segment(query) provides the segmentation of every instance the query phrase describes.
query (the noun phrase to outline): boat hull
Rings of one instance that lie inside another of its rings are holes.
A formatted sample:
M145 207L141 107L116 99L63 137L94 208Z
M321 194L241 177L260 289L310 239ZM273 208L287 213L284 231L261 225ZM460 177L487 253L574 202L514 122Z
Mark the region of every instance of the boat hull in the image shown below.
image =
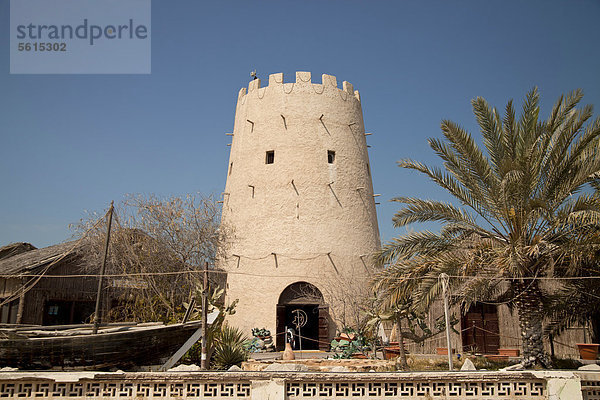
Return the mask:
M155 365L174 354L201 325L201 321L195 321L184 324L146 327L115 332L70 336L0 339L0 366L16 367L20 369L46 369L54 367L71 368L69 367L126 368L135 365Z

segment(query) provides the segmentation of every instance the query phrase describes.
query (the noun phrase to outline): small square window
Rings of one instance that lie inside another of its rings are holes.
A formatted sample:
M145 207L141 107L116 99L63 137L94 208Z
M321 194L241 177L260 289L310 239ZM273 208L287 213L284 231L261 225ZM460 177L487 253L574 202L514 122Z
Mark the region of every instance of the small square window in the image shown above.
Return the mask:
M330 150L327 152L327 156L328 162L329 164L333 164L335 160L335 151Z
M265 159L266 164L273 164L274 162L274 151L267 151L266 154L266 161Z

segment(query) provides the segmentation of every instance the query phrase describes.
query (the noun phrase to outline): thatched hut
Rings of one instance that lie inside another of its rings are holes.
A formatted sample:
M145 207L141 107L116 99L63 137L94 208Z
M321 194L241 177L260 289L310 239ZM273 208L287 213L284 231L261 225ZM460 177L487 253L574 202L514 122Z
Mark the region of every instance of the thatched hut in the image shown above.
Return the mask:
M83 241L79 240L38 249L28 243L16 243L0 248L0 324L16 324L55 325L89 323L95 310L95 303L102 253L100 241ZM115 232L107 262L107 276L104 281L102 295L102 319L126 320L144 320L149 315L131 315L127 310L140 306L135 300L136 295L146 291L149 301L157 299L156 290L163 290L162 295L172 302L177 294L177 301L189 301L189 296L183 296L178 290L185 294L184 288L193 292L195 284L199 284L202 277L201 270L181 262L175 253L157 243L155 239L138 230L124 229ZM224 288L227 276L220 271L210 270L209 275L210 286ZM150 316L160 319L162 314ZM173 303L180 308L181 303ZM149 275L142 277L143 272Z
M94 312L97 287L97 278L84 276L90 275L89 268L84 268L80 251L75 242L68 242L39 249L27 243L16 243L0 248L0 319L0 323L37 324L51 325L89 322L90 317ZM103 305L105 310L110 303L110 295L105 295Z

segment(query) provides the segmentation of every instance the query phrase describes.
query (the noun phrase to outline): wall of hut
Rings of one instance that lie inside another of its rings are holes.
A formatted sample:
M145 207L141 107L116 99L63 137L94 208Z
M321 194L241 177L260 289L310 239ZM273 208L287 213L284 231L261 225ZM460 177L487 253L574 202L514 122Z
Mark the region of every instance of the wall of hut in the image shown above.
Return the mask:
M2 278L0 281L0 299L8 298L20 288L22 284L22 280L18 278Z
M50 324L91 322L89 317L94 312L98 281L98 277L81 277L86 274L76 262L68 261L53 266L37 283L34 287L25 293L21 323L26 324ZM106 289L103 295L103 310L105 315L111 302L111 292ZM65 315L65 309L70 307L67 311L69 315Z
M8 324L17 322L19 313L19 300L18 299L7 302L0 307L0 324ZM6 300L21 287L21 280L16 278L8 278L6 279L0 279L0 302Z
M521 349L520 329L517 310L512 310L505 304L497 305L498 329L499 345L500 349ZM576 344L584 342L583 327L575 326L553 338L554 354L560 358L580 358ZM436 354L438 348L447 348L445 332L441 333L420 343L416 343L405 339L407 351L414 354ZM451 331L451 341L453 349L460 354L465 354L471 350L464 347L465 337L472 328L464 326L465 315L461 315L459 307L455 306L451 308L451 312L460 322L453 326L456 331ZM426 319L428 326L433 328L437 319L444 316L443 302L439 301L432 306ZM550 355L551 351L550 340L546 337L544 341L546 350ZM494 334L487 332L488 337ZM422 332L417 328L418 334Z

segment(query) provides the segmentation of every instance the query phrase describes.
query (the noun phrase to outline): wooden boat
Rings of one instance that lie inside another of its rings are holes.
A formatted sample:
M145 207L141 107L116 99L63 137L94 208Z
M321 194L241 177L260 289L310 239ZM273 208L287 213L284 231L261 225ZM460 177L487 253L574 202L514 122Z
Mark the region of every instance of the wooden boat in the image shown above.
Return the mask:
M118 368L127 368L132 366L155 365L174 354L201 326L201 321L190 321L190 322L167 325L160 323L146 323L138 324L130 323L105 325L96 334L92 334L93 325L36 326L0 328L0 367L16 367L20 369L47 369L53 367L92 367L97 369Z

